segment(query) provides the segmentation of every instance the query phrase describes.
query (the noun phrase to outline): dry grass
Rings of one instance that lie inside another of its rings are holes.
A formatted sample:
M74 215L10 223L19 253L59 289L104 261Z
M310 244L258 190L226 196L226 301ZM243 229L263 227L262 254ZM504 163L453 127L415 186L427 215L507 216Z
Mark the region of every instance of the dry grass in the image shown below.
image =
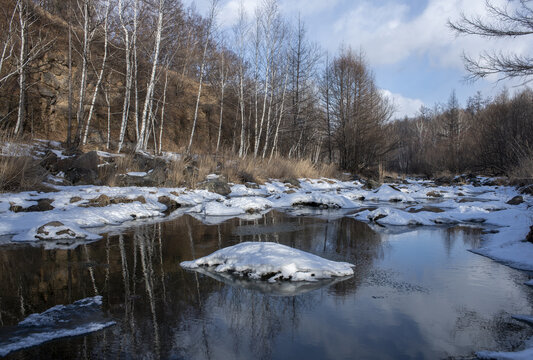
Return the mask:
M516 167L510 172L510 176L511 178L520 179L533 179L533 156L532 156L525 158L521 161L520 165Z
M45 179L46 179L47 173L39 164L39 162L30 157L22 157L0 156L0 192L11 192L37 190L46 190L42 184Z
M271 179L283 180L287 179L310 178L336 178L339 174L337 169L334 165L328 164L321 164L315 165L311 162L307 160L300 160L280 158L275 158L271 160L265 159L256 159L249 157L241 159L233 155L226 154L216 159L212 156L201 156L195 159L189 157L172 163L170 167L167 182L167 186L185 186L193 189L198 183L204 181L207 175L215 173L224 177L228 182L239 183L243 183L252 182L262 184Z

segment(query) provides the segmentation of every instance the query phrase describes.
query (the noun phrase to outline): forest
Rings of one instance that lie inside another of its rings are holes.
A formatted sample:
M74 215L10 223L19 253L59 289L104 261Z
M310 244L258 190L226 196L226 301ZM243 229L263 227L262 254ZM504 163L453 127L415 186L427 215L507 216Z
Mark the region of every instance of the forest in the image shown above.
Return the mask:
M229 29L219 26L220 5L218 0L211 0L208 13L204 15L176 0L2 0L0 47L0 128L5 139L49 139L63 142L70 150L99 149L128 153L144 151L160 154L165 151L216 156L222 153L241 158L272 160L276 158L305 160L315 164L334 164L339 170L365 174L391 172L432 176L445 172L530 177L533 166L533 121L533 92L528 89L504 91L491 99L477 92L461 107L453 89L449 98L431 108L422 107L413 118L396 119L394 104L384 95L362 50L356 51L345 45L330 55L309 37L305 23L300 19L287 19L281 14L277 0L264 0L250 17L241 5L236 23ZM482 64L466 58L467 68L474 78L500 72L509 77L528 75L523 69L514 69L515 73L506 73L505 62L485 72ZM450 30L469 35L488 35L479 32L491 30L490 26L465 17L456 23L450 23ZM492 30L518 23L515 13L501 11ZM494 32L491 36L523 35ZM484 59L489 61L508 60L489 56Z

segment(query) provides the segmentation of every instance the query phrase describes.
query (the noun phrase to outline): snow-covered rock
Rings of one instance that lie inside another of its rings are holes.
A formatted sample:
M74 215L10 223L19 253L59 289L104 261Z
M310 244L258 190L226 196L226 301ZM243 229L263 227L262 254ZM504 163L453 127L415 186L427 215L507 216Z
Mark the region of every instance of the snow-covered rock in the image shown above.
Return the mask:
M246 242L216 251L212 254L193 261L185 261L180 264L183 268L194 269L204 266L215 267L214 272L233 272L247 276L252 279L258 279L267 278L270 283L279 280L305 281L353 275L353 264L342 262L334 262L309 253L276 243L266 242Z
M51 308L42 313L31 314L17 325L9 334L8 336L0 338L0 356L5 356L11 352L41 344L45 342L61 338L82 335L101 330L115 324L115 322L105 317L101 309L102 301L102 296L97 296L80 300L68 305L58 305Z

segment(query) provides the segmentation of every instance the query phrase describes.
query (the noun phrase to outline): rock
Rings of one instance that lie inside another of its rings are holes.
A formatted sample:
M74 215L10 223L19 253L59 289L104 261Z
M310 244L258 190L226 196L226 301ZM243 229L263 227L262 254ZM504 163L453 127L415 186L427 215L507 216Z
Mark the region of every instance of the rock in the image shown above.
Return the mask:
M296 193L296 191L292 189L290 189L286 191L283 192L286 194L292 194Z
M482 185L485 186L498 186L502 184L500 184L494 180L492 179L488 179L484 181L483 181Z
M119 176L119 186L127 186L150 187L158 187L163 186L166 180L166 174L164 168L157 168L150 172L144 176L131 176L126 174Z
M96 172L97 172L99 163L100 163L100 159L96 151L91 151L87 153L85 153L74 159L73 164L72 162L72 167L76 168L80 168L92 170Z
M450 177L446 176L442 176L442 177L437 178L433 181L435 185L440 186L450 186L454 180Z
M21 212L41 212L53 210L55 208L50 204L54 201L50 199L40 199L37 204L26 208L23 208L22 206L11 203L10 210L16 213Z
M529 243L533 243L533 226L530 226L530 231L526 237L526 241L531 242Z
M53 98L56 96L55 92L47 86L45 85L40 84L38 87L38 91L39 93L42 97Z
M9 210L16 213L25 211L23 207L12 202L10 202L10 206Z
M152 169L164 169L168 166L164 159L150 156L144 153L135 153L133 157L133 161L141 171L148 171Z
M429 206L422 206L424 207L416 208L409 208L407 211L407 212L412 213L429 212L436 213L442 213L446 211L442 209L437 207Z
M519 190L521 194L529 195L533 195L533 185L526 185L519 189Z
M227 196L231 193L231 189L227 182L224 181L219 178L220 179L214 179L203 182L199 184L198 184L197 188L200 189L204 189L218 194L223 196Z
M132 199L124 197L119 197L110 199L110 204L125 204L135 202L139 202L143 204L146 204L146 200L144 196L143 197L142 195Z
M54 174L58 172L57 166L59 158L58 157L55 153L49 150L47 150L42 159L40 163L41 166L50 172Z
M523 203L524 201L523 197L521 196L516 196L507 202L508 205L519 205Z
M168 208L165 210L165 214L169 214L181 207L181 204L167 196L161 196L158 198L158 202L166 206Z
M260 187L257 183L253 182L247 182L244 184L247 188L254 189L260 189Z
M287 183L294 187L299 188L300 188L300 183L297 179L293 178L286 178L280 181L283 183Z
M38 212L49 211L54 209L55 208L51 205L54 200L48 199L39 199L37 205L33 205L26 209L26 211L31 212Z
M72 197L69 202L72 204L73 203L81 201L82 199L81 197L75 196L76 197Z
M72 167L65 171L65 179L74 185L89 185L96 184L97 182L98 175L97 171L91 169L76 167Z
M86 207L103 207L107 206L111 204L111 200L110 199L107 195L103 194L96 198L90 199L88 204L86 204Z
M73 230L69 228L62 223L58 221L53 221L41 226L37 230L35 237L40 240L52 240L56 238L67 239L85 239L86 235L77 233Z
M363 187L363 189L368 190L373 190L378 188L382 185L379 182L371 179L367 179L369 180L366 180L365 184Z
M385 214L379 214L375 216L372 216L374 217L369 216L369 220L373 222L376 222L383 218L387 217L387 215Z
M443 197L441 196L443 195L435 191L431 191L425 194L427 195L425 196L437 198Z

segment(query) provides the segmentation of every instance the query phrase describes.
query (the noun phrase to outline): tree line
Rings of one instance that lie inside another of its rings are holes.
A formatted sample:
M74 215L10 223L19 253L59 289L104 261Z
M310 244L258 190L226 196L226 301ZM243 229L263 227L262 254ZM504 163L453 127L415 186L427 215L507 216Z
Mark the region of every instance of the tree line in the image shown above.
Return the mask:
M470 172L501 175L531 176L531 160L533 153L533 91L527 88L511 95L508 90L504 90L492 99L483 97L480 92L468 99L465 107L461 107L454 92L452 92L446 104L437 104L432 108L422 107L417 115L412 118L394 122L394 128L400 139L397 149L390 155L388 167L399 172L433 175L440 172L461 173Z
M379 89L363 53L343 46L331 56L309 38L305 24L299 17L291 22L281 14L277 0L263 0L250 16L241 5L234 25L229 30L218 27L219 0L211 0L207 14L202 16L192 8L186 8L180 0L0 0L2 8L0 43L0 92L6 95L0 103L0 127L4 133L20 136L47 126L47 115L59 116L62 131L55 134L73 150L92 143L117 152L149 150L156 153L175 148L187 154L228 152L240 157L271 159L278 156L337 164L343 170L359 172L382 167L409 173L430 173L440 170L505 172L530 155L531 127L528 117L531 94L529 90L513 96L503 93L490 101L477 94L461 109L454 93L446 105L422 109L415 118L392 122L394 107ZM60 84L55 91L64 93L64 99L41 86L58 62L61 66L56 75ZM465 18L465 23L452 24L453 29L466 32L468 25L480 25Z

